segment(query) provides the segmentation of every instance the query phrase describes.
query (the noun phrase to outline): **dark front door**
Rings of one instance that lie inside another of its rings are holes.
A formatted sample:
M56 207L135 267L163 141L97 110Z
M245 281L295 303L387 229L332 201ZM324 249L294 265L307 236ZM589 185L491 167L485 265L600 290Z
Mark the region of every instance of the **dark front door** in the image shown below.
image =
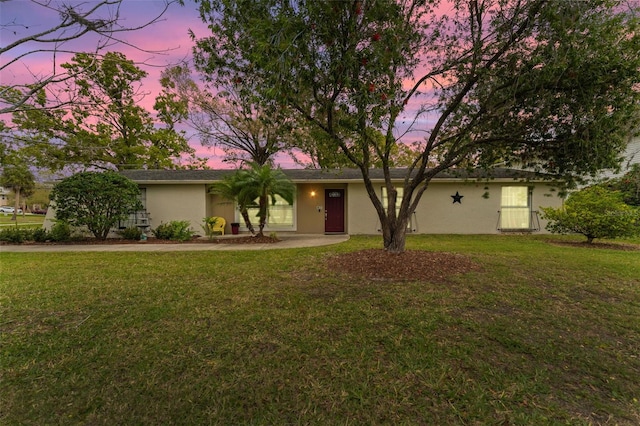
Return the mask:
M344 211L344 197L345 193L344 189L325 189L325 232L330 233L344 233L344 218L345 220Z

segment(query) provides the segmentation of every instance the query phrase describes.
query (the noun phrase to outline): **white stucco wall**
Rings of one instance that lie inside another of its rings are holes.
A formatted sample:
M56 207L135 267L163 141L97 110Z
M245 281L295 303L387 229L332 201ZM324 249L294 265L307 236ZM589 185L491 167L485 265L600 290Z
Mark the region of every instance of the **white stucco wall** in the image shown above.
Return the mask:
M541 206L559 207L563 204L554 185L521 183L510 180L486 182L479 182L433 182L423 196L412 220L412 229L417 233L440 234L486 234L497 233L498 212L501 208L501 192L503 186L534 186L531 206L533 211L538 211ZM348 208L349 212L347 232L351 234L375 234L379 232L379 220L363 184L349 184ZM460 203L453 203L452 196L457 192L463 196ZM545 222L540 219L540 232L545 233ZM482 196L488 191L488 199Z
M630 141L623 155L623 160L621 164L621 168L619 172L615 172L611 170L605 170L599 175L597 180L612 178L621 176L625 174L630 168L634 164L640 164L640 137L636 137Z
M154 229L162 223L166 223L171 221L184 220L191 222L191 228L200 235L204 233L201 226L203 218L207 217L207 200L206 185L202 184L155 184L153 185L141 185L141 187L146 188L146 209L151 218L151 228Z

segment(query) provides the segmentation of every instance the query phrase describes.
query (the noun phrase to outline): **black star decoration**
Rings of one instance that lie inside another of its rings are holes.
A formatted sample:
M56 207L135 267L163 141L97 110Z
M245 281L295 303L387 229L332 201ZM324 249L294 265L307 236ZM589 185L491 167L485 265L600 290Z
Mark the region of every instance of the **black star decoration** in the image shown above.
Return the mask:
M464 196L459 194L458 190L455 195L451 195L451 196L453 199L453 203L460 203L461 205L461 200Z

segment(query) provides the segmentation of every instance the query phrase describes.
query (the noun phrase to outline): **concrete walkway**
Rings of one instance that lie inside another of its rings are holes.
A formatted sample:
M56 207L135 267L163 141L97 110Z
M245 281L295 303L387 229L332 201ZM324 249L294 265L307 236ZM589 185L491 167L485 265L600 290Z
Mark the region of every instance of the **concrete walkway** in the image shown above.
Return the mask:
M316 247L340 243L349 240L349 235L290 234L292 235L279 235L281 242L269 244L226 244L222 243L216 244L199 243L165 244L150 244L142 243L92 245L88 244L81 244L77 245L69 244L52 245L40 244L12 245L0 245L0 253L11 252L27 253L32 252L157 252L180 251L215 251L222 250L226 251L241 250L261 250L295 248Z

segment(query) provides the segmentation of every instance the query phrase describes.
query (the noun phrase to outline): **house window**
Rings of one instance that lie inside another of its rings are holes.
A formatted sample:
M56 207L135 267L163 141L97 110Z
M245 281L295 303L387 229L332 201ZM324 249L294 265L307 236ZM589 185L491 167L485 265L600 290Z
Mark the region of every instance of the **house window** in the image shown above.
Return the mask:
M500 220L500 230L527 230L531 229L531 204L532 192L528 186L507 186L502 188Z
M146 202L146 188L140 188L140 193L139 197L138 197L142 205L142 210L146 210L147 203Z
M284 199L277 194L275 197L275 204L271 204L271 199L269 204L267 221L265 227L271 229L294 229L294 205L290 204ZM259 209L257 206L248 209L249 216L252 223L257 226L259 223L258 213ZM254 202L258 203L257 198Z
M396 200L396 218L399 214L401 205L403 200L403 196L404 190L403 188L396 188L397 193ZM381 199L383 206L386 212L388 206L388 195L386 187L382 187L382 195ZM411 217L407 224L407 232L411 232L412 227L411 226Z

